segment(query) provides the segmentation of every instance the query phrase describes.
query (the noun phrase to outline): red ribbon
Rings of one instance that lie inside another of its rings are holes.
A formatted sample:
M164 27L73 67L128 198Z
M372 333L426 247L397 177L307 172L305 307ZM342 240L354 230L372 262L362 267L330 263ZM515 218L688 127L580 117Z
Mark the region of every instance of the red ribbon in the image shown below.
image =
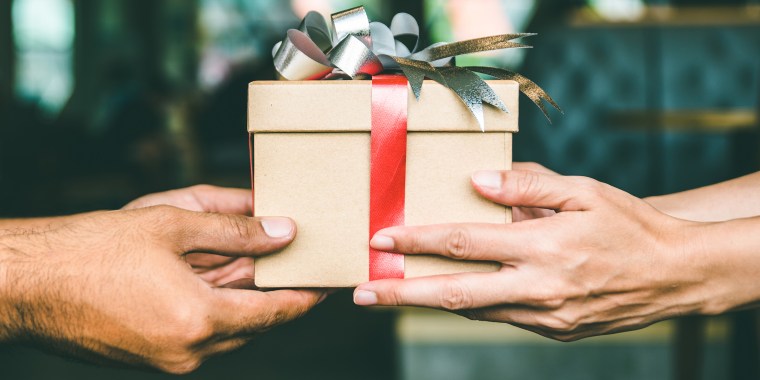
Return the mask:
M372 78L372 100L370 192L370 238L380 230L391 226L404 225L407 131L407 114L408 100L407 79L400 75L377 75ZM369 280L393 278L404 278L404 255L380 251L369 248Z

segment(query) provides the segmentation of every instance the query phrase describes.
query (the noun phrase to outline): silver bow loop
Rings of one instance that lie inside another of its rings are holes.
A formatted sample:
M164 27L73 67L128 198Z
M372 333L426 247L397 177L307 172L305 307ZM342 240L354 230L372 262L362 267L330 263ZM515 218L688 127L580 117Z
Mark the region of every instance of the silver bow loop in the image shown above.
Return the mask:
M398 13L393 18L391 22L390 29L396 42L395 42L397 49L397 56L406 57L417 50L419 46L420 34L419 25L414 17L406 13Z
M334 41L340 41L349 36L353 36L359 38L367 46L371 48L372 44L372 37L370 33L370 24L369 19L363 7L359 6L354 8L335 13L331 16L333 27L333 33Z
M292 29L287 32L287 38L281 42L279 47L274 56L274 64L280 76L285 79L290 80L309 80L320 79L331 72L333 68L323 51L304 33L296 29Z
M359 74L375 75L383 71L383 67L378 57L372 51L360 38L353 35L349 35L344 38L328 53L327 58L334 66L350 77L353 78Z
M329 51L332 47L332 43L331 32L323 16L317 12L313 11L309 11L302 21L298 29L305 34L324 52Z
M502 79L511 79L519 83L520 90L534 102L549 119L543 100L562 112L554 100L532 81L516 73L501 69L484 67L456 67L455 60L458 55L512 48L530 48L531 46L513 41L518 38L534 36L530 33L503 34L450 43L436 43L419 50L420 28L416 20L409 14L399 13L394 16L389 27L382 23L370 21L362 6L332 14L330 29L324 17L316 12L309 12L304 18L298 28L289 30L285 39L273 48L274 65L280 77L289 80L340 79L361 79L384 72L399 72L406 76L415 97L419 99L424 79L429 78L451 89L464 103L484 130L483 102L508 113L504 104L478 73Z
M395 56L397 55L396 42L395 38L390 28L388 28L385 24L378 22L370 22L370 30L372 37L372 50L377 55L386 55Z

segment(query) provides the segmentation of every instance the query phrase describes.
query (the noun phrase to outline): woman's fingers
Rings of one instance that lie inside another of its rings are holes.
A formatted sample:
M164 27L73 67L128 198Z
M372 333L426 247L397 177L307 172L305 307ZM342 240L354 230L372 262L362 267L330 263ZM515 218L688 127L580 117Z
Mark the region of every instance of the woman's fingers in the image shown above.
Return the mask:
M506 262L520 257L537 234L537 230L532 230L526 225L473 224L443 224L437 225L398 227L392 227L379 231L372 239L369 245L376 250L409 254L436 254L459 260L480 260Z
M374 281L360 285L354 292L354 303L363 306L379 305L394 306L417 306L443 309L453 311L473 309L505 304L524 302L529 296L531 284L521 281L525 277L514 269L504 268L501 272L487 273L467 273L407 279L403 280L395 279Z
M510 206L521 207L533 207L549 209L560 211L579 211L586 210L594 206L591 191L600 183L592 179L581 177L568 177L526 170L513 170L511 171L480 171L472 174L472 184L484 197L498 203Z

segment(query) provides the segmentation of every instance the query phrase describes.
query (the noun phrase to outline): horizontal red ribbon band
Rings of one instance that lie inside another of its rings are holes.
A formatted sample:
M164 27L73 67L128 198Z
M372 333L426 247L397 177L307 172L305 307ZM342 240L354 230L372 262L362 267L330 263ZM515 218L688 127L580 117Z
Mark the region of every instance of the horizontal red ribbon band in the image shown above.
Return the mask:
M370 238L379 231L388 227L404 225L407 134L407 114L408 100L407 79L400 75L377 75L372 78L371 143L370 197ZM404 278L404 255L380 251L369 248L369 280L393 278Z

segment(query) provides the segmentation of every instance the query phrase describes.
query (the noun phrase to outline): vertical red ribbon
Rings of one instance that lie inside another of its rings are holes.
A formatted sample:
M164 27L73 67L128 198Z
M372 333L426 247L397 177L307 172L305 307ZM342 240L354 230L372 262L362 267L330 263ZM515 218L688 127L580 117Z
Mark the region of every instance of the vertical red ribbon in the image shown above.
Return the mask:
M407 114L408 100L407 79L400 75L379 75L372 78L372 86L370 197L370 238L378 231L391 226L404 225L407 130ZM404 278L404 255L380 251L369 248L369 279Z

